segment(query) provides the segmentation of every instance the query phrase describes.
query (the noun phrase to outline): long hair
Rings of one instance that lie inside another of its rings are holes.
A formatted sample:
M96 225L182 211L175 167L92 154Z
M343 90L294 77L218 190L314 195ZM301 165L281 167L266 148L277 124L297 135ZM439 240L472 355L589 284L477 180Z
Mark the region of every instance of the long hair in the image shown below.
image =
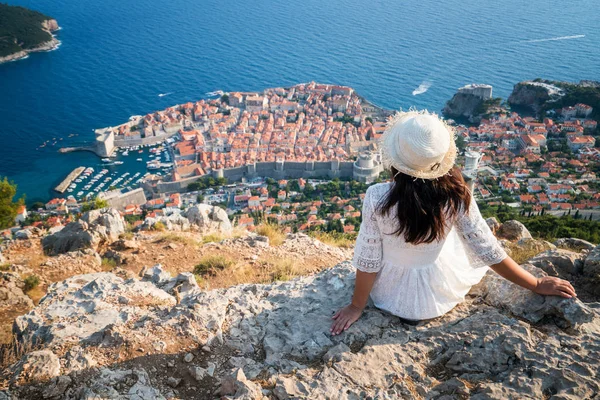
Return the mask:
M455 167L446 175L434 180L417 179L398 171L392 167L393 185L391 190L380 202L377 207L377 211L381 214L394 215L397 220L397 227L395 231L386 233L404 237L405 241L412 244L431 243L444 237L449 224L462 210L468 211L471 199L471 195L459 169Z

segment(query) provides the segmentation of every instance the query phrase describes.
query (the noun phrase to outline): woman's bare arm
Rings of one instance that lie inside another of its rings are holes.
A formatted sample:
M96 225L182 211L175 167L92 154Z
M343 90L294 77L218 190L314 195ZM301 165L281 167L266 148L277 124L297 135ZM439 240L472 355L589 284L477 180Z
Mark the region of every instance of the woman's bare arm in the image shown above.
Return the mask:
M548 277L537 278L525 270L510 257L507 257L499 263L490 266L496 273L513 283L539 294L546 295L555 295L567 298L576 297L575 291L573 287L568 281L554 277Z
M350 304L336 312L332 318L335 320L332 324L330 331L334 336L348 329L360 316L366 305L372 288L378 273L369 273L357 270L356 275L354 293Z

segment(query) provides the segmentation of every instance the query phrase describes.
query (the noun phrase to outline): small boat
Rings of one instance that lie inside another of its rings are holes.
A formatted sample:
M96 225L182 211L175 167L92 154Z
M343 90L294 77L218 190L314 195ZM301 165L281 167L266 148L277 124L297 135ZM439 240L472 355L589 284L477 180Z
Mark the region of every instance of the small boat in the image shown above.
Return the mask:
M117 165L121 165L125 162L121 161L115 161L114 164Z
M126 150L122 153L124 157L125 156L128 156L129 155L129 151L127 150Z
M111 160L107 158L105 158L101 159L102 162L107 163L111 162L113 160Z
M141 158L139 158L135 161L141 162L144 160Z

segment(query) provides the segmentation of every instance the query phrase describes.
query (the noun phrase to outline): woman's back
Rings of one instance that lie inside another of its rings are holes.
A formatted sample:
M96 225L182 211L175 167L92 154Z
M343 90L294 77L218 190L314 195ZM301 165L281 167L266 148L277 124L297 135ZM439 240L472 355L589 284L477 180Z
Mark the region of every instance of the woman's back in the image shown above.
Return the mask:
M364 198L362 222L354 253L353 263L357 269L366 272L379 272L371 293L372 298L376 306L407 319L428 319L444 314L461 301L472 285L478 282L487 270L487 266L501 261L506 255L480 214L475 201L471 201L470 209L460 211L453 221L448 220L444 235L430 243L411 244L406 241L403 235L396 234L399 222L393 212L384 213L380 211L381 206L395 183L383 183L370 186Z

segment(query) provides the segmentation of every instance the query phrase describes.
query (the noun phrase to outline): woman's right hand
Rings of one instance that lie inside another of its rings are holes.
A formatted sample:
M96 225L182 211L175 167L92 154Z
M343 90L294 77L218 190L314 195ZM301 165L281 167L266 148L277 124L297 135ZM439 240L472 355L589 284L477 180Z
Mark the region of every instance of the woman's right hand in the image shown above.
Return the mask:
M351 304L339 310L333 315L332 319L336 320L332 324L330 331L332 335L337 335L348 329L351 325L359 319L362 314L362 309L357 307L352 304Z
M577 296L573 287L570 282L556 277L545 276L547 277L538 278L536 287L532 290L536 293L542 295L554 295L569 298Z

